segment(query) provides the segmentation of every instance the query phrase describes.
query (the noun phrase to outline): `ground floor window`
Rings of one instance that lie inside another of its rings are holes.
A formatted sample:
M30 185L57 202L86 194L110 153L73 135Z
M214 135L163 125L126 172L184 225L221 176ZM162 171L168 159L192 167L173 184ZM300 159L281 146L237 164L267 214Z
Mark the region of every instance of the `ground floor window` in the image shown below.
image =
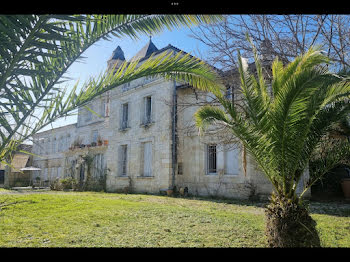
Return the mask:
M216 173L217 171L217 146L212 144L207 146L207 168L208 173Z
M239 163L240 156L239 158L240 150L236 144L229 144L225 145L225 174L230 175L238 175L240 171L240 161Z
M119 175L122 176L126 176L127 174L127 160L128 146L126 145L121 145L120 147L119 162L120 170Z
M144 142L146 143L142 143L143 153L143 176L152 176L152 142Z
M102 154L97 154L95 155L94 155L92 164L93 170L92 174L94 178L98 178L103 176L104 174L104 155Z

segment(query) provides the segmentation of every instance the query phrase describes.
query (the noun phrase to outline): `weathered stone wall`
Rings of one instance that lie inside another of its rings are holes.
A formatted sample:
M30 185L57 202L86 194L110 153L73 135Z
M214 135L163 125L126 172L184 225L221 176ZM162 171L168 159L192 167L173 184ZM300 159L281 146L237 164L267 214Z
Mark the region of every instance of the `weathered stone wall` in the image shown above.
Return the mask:
M78 109L78 122L73 125L66 126L43 132L34 135L33 153L44 156L44 158L34 157L34 165L46 170L47 179L53 179L57 176L64 177L67 173L72 160L78 160L82 156L89 153L93 154L102 153L104 157L105 167L107 171L106 186L108 191L112 192L119 191L157 193L172 187L172 124L173 94L175 86L174 81L168 81L162 78L150 78L144 77L122 85L94 99L87 106L99 115L95 115L85 108ZM190 194L236 198L248 198L256 196L266 197L271 193L272 187L270 183L248 156L244 156L237 141L227 129L219 126L210 128L202 136L198 136L198 130L195 126L194 114L198 108L206 103L213 101L213 96L191 88L177 88L177 99L177 164L175 168L175 187L187 187ZM213 143L217 144L217 172L212 174L207 172L207 145ZM147 157L152 159L152 173L148 176L143 175L143 164L144 154L143 147L146 142L151 143L152 149ZM92 143L96 136L96 131L101 140L108 140L108 144L102 147L75 149L70 151L69 147L75 142L87 145ZM237 147L234 172L230 172L226 168L230 160L226 158L227 144L231 144ZM142 119L145 109L145 97L151 97L152 117L150 124L144 126ZM127 145L127 159L126 174L121 174L121 147ZM128 103L128 121L126 129L121 127L122 109L124 103ZM65 143L58 149L52 150L52 141L56 138L57 143ZM238 80L236 74L228 77L228 82L233 83ZM236 87L234 93L237 100L241 94Z
M46 167L48 180L66 176L67 165L66 158L79 157L89 152L93 154L97 153L98 148L86 148L70 150L69 148L76 140L85 145L91 144L93 137L93 132L97 131L102 140L108 140L108 145L103 147L104 160L107 168L107 191L114 191L123 190L128 186L130 191L138 192L159 193L159 189L167 189L171 180L171 107L170 103L174 86L174 82L161 79L142 79L134 80L128 85L121 86L109 92L108 116L100 117L94 114L86 120L87 109L79 109L78 124L62 127L39 133L34 136L35 143L33 149L34 154L43 155L44 159L35 156L34 164L43 169L42 176ZM148 177L142 176L142 159L143 155L142 146L144 142L152 142L152 176ZM152 96L152 122L149 126L142 125L143 99L148 96ZM119 176L120 145L128 145L127 176ZM121 130L121 108L123 103L129 103L128 120L128 128ZM70 138L63 150L57 150L57 143L55 151L52 151L52 141L55 137L57 141L62 137L68 138L68 134ZM102 116L102 105L101 101L107 97L97 98L87 106ZM56 174L58 169L61 174Z
M208 131L200 135L195 125L194 115L198 108L208 102L212 102L212 97L204 93L188 88L177 90L178 98L178 131L178 161L182 166L182 174L176 174L176 187L188 187L188 192L194 195L198 195L222 197L247 199L248 198L254 198L267 199L274 188L271 183L257 166L255 162L248 154L244 153L240 143L227 129L223 128L208 127ZM239 153L237 154L238 162L237 170L236 174L227 174L225 170L226 161L225 156L225 145L229 144L234 141L232 145L238 149ZM206 152L208 144L217 144L217 174L209 174L207 170L207 157ZM299 186L299 194L301 191L303 182L305 183L308 177L308 172L306 169L303 180ZM307 198L310 194L309 190L305 195Z
M65 161L64 153L67 151L75 137L76 131L76 124L72 124L38 133L33 136L33 145L32 152L37 156L33 156L33 165L37 167L41 168L41 171L35 171L34 177L38 176L41 177L41 180L52 180L58 177L64 177L64 165ZM52 141L56 138L56 143L54 149L53 151Z
M168 103L171 98L174 85L173 81L166 81L163 79L156 79L145 81L145 79L140 79L132 82L128 89L118 88L111 93L111 100L110 129L113 133L109 139L109 147L106 156L109 171L107 179L107 191L129 190L135 192L159 193L160 189L168 189L171 177L171 107ZM152 142L152 176L148 177L142 176L142 159L143 155L142 146L144 142ZM141 117L143 113L143 99L147 96L152 96L152 123L147 127L143 125ZM119 149L121 145L127 145L128 149L127 158L127 176L120 176L119 171L120 150ZM128 128L121 130L121 108L124 103L129 103L129 114Z

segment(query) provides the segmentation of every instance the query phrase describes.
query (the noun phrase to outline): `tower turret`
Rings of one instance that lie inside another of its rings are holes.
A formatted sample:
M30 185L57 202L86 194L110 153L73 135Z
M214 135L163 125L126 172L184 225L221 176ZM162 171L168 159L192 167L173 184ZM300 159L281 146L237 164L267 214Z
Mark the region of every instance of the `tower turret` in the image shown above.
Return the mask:
M110 58L107 62L108 66L108 71L112 70L113 68L114 66L116 70L119 66L125 61L124 53L119 45L113 52L111 57Z

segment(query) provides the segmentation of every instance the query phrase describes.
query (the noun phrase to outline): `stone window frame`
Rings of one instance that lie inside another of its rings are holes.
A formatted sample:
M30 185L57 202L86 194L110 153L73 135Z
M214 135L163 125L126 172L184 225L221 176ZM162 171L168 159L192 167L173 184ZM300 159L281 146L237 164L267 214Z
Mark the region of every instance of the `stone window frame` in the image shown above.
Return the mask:
M130 128L129 123L130 109L130 105L129 107L130 102L125 102L121 104L121 114L120 129L122 130L126 130L124 129Z
M140 125L144 127L147 127L155 123L155 92L151 92L146 94L145 94L142 96L140 112ZM147 112L146 108L146 104L147 98L151 98L150 116L149 117L147 122L146 120L146 112Z
M217 147L218 145L214 143L211 143L206 145L206 171L207 175L216 175L218 171L217 162L218 164L217 153ZM215 152L211 152L209 151L211 150L213 151L213 147L215 147ZM214 156L215 156L215 159L209 159ZM212 165L213 167L210 166ZM215 169L214 167L215 165Z

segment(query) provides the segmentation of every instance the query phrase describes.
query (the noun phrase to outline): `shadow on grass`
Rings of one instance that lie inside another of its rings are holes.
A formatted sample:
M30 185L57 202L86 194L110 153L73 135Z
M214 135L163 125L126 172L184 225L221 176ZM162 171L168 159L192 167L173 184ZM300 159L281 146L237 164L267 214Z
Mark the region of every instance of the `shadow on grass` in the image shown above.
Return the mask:
M337 216L346 217L350 217L350 201L346 201L342 198L328 198L324 199L309 199L303 200L309 204L311 214L321 214ZM267 200L251 200L237 199L217 197L193 196L186 196L186 197L175 195L174 198L180 198L192 200L196 200L213 202L244 206L251 206L261 208L265 208L269 201ZM6 196L4 195L21 194L46 193L52 190L3 190L5 191L0 191L0 195L3 195L4 198ZM149 195L161 196L168 197L160 194L144 194ZM133 194L132 192L128 194Z
M217 203L221 203L246 206L251 206L263 208L269 203L268 200L251 200L239 199L227 198L215 197L195 196L190 196L186 197L182 197L184 198L196 200L208 201Z
M337 216L346 217L350 217L350 202L343 199L322 200L324 201L317 200L308 199L303 201L308 202L311 214L321 214ZM235 199L212 197L205 197L193 196L189 197L184 197L188 199L208 201L218 203L223 203L236 205L247 206L252 206L260 208L264 208L268 205L269 201L267 200L247 200Z

